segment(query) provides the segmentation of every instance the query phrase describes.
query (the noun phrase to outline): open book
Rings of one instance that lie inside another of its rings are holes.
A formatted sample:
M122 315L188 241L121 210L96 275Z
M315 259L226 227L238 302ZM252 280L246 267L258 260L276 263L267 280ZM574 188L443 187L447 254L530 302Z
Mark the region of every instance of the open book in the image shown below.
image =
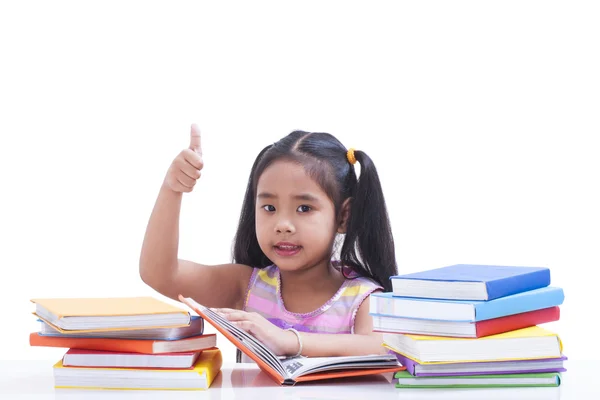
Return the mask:
M345 377L375 374L400 371L405 369L393 354L379 355L327 357L297 357L281 358L271 351L268 347L251 335L231 323L225 318L206 307L199 304L190 298L186 298L180 295L179 299L212 325L238 348L256 362L261 369L279 384L288 385L293 385L298 382Z

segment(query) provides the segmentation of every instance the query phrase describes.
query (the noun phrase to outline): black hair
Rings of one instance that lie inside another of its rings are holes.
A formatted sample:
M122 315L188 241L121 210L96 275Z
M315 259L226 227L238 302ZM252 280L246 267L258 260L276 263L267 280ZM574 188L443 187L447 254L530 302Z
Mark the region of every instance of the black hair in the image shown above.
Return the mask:
M354 165L348 161L347 150L338 139L329 133L294 131L275 143L264 148L257 156L250 173L233 247L233 262L260 268L273 264L260 249L256 233L255 216L256 189L259 177L269 165L278 160L287 160L300 163L310 177L316 181L333 202L336 216L340 215L342 203L350 197L350 211L340 255L341 265L349 266L360 275L368 277L380 284L387 291L392 291L390 277L397 274L397 268L393 238L382 189L375 165L364 151L355 150L354 155L360 166L360 175L357 179Z

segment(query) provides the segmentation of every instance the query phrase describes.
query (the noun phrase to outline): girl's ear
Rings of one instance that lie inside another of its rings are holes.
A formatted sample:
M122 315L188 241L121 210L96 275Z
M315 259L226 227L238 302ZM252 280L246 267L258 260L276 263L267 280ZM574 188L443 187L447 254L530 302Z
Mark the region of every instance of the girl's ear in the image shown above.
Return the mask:
M339 223L338 224L337 233L346 233L347 225L350 216L350 212L351 198L347 198L342 204L341 208L340 209Z

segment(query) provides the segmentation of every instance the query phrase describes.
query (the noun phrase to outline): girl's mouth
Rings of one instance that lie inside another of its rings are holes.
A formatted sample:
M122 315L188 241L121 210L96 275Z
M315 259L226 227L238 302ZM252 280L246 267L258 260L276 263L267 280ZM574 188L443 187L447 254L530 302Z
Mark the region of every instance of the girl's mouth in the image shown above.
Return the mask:
M274 246L273 247L275 252L280 256L285 256L287 257L292 256L298 253L302 248L302 246L295 245L290 243L279 243Z

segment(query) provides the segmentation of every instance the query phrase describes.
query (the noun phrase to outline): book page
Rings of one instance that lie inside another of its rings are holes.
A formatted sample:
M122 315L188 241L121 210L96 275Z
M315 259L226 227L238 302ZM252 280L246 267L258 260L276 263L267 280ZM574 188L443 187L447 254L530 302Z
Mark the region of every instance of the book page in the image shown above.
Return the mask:
M346 356L324 357L293 357L284 359L281 362L287 373L293 378L303 375L324 371L347 369L381 368L386 367L394 367L399 365L398 361L395 355L391 354L386 354L382 355Z
M239 343L255 354L265 362L281 374L281 376L286 377L287 375L283 366L278 357L267 347L250 334L232 324L230 321L205 306L199 304L189 297L188 300L193 304L195 309L204 313L208 321L217 324L227 331L239 341Z

